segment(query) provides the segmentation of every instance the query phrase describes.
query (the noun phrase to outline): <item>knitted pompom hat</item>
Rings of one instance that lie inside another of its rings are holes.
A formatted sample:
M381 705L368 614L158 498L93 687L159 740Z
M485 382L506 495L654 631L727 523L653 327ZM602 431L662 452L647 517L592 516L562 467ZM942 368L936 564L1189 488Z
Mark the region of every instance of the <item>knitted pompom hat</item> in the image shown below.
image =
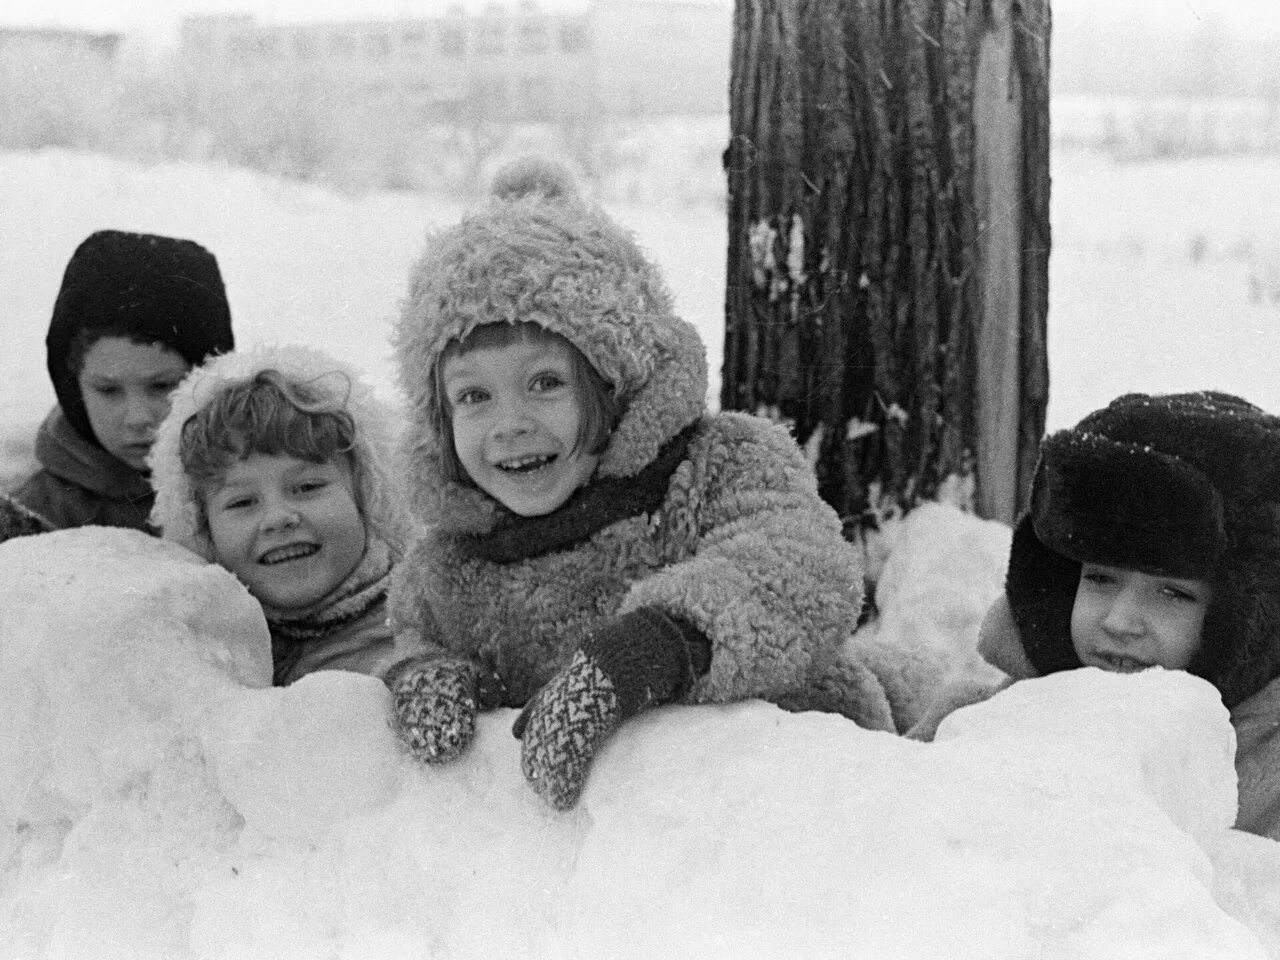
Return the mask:
M215 556L195 486L185 471L181 459L182 431L187 421L227 389L246 383L264 370L274 370L293 382L304 383L315 393L342 406L354 419L355 439L351 454L357 486L357 496L365 522L399 555L415 534L392 466L394 417L352 367L318 350L292 344L243 350L217 356L191 371L173 392L171 410L160 426L148 458L156 499L150 518L165 540L175 541L208 560Z
M1071 613L1082 562L1102 563L1152 574L1209 580L1214 594L1203 628L1201 647L1188 670L1215 684L1228 707L1233 707L1280 674L1280 420L1237 397L1217 392L1158 395L1128 394L1084 418L1076 427L1045 438L1033 481L1030 509L1014 531L1005 590L1028 658L1041 674L1080 666L1070 636Z
M632 477L652 461L663 444L702 415L707 387L705 348L695 329L675 314L667 285L632 236L598 207L584 200L564 167L535 157L512 162L496 175L488 201L456 224L428 237L424 251L412 269L393 337L408 416L407 457L414 486L410 496L419 519L458 531L484 532L493 524L498 504L480 490L443 478L440 449L453 438L437 436L432 420L437 362L446 346L488 323L534 323L569 340L613 389L623 413L599 461L597 477Z
M76 335L82 331L123 336L144 343L160 343L179 353L190 365L197 365L212 354L231 351L234 345L228 301L216 259L208 250L193 241L149 234L104 230L93 233L76 248L66 267L46 339L47 365L59 404L69 423L88 441L97 445L78 385L77 373L69 368L69 352Z

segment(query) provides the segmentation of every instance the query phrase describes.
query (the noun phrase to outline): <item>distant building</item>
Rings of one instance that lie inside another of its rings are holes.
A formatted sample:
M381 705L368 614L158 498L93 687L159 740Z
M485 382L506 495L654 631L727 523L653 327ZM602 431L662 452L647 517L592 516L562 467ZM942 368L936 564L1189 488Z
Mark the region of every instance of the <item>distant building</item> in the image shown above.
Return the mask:
M0 27L0 55L44 56L70 57L76 60L88 59L98 61L104 66L114 63L123 37L117 33L100 33L68 28L42 27Z
M607 117L719 114L727 111L731 13L724 5L703 0L598 0L577 12L548 11L526 0L512 9L494 4L475 14L454 6L439 16L326 23L267 24L249 15L191 16L183 20L180 49L183 60L242 75L307 74L325 77L356 103L393 102L416 119L559 120L578 116Z

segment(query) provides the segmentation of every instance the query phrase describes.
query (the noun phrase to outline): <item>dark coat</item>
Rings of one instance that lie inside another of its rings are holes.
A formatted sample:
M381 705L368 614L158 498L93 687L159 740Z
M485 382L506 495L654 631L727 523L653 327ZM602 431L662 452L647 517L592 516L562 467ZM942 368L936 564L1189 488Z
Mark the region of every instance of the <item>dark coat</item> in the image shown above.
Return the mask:
M122 527L155 533L147 520L154 502L154 493L147 477L86 439L73 429L58 407L45 418L37 434L35 452L40 468L11 494L19 503L45 518L57 529L94 525Z

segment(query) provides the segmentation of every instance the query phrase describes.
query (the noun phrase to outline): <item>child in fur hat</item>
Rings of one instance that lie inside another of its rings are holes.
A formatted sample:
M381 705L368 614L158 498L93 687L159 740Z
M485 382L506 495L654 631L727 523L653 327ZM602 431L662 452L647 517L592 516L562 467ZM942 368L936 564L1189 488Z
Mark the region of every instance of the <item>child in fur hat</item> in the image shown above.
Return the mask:
M628 233L580 197L562 168L531 159L502 170L487 205L430 239L413 272L395 334L401 383L408 398L411 504L428 531L397 569L390 606L397 642L413 653L390 673L398 732L414 756L430 764L451 761L471 743L477 710L522 706L513 731L522 741L522 770L533 788L556 809L576 804L594 754L619 725L642 710L666 703L724 702L756 697L782 702L790 709L837 708L866 727L893 729L883 688L868 669L837 655L859 614L861 559L842 538L836 514L819 498L811 468L785 428L743 413L707 414L704 348L695 330L675 314L665 283Z
M1132 673L1155 666L1184 670L1208 680L1220 691L1237 736L1238 828L1280 840L1280 515L1280 420L1239 398L1215 391L1155 396L1128 394L1044 441L1033 482L1030 509L1014 530L1004 594L989 612L980 631L979 653L1008 676L994 686L956 684L946 687L908 736L929 741L942 718L959 707L987 698L1017 680L1084 666Z
M171 411L161 425L150 459L157 497L152 519L164 536L231 570L261 603L271 633L275 684L282 686L320 669L342 669L379 676L394 648L385 609L391 570L402 552L410 523L385 469L389 444L386 413L350 368L318 352L297 346L225 354L192 371L174 392Z
M157 426L168 410L168 395L191 367L234 346L229 307L216 258L194 241L155 235L106 230L93 233L78 246L66 267L46 339L48 370L59 402L40 427L35 443L39 469L14 492L14 498L58 528L105 524L150 531L146 523L154 499L145 463Z

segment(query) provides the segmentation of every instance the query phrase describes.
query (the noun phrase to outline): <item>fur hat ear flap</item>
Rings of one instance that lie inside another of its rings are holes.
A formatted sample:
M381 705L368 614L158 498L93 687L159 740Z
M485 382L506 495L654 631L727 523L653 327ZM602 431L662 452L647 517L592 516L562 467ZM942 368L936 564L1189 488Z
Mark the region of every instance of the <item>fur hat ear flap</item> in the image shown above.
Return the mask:
M1082 563L1046 546L1037 535L1031 515L1027 514L1018 522L1013 534L1006 577L1005 593L1027 657L1041 675L1081 667L1070 636L1070 622Z
M1211 578L1226 546L1222 497L1209 478L1189 462L1136 443L1117 442L1094 432L1062 431L1044 440L1032 492L1032 514L1037 537L1051 548L1080 562L1095 562L1154 574L1187 578Z

